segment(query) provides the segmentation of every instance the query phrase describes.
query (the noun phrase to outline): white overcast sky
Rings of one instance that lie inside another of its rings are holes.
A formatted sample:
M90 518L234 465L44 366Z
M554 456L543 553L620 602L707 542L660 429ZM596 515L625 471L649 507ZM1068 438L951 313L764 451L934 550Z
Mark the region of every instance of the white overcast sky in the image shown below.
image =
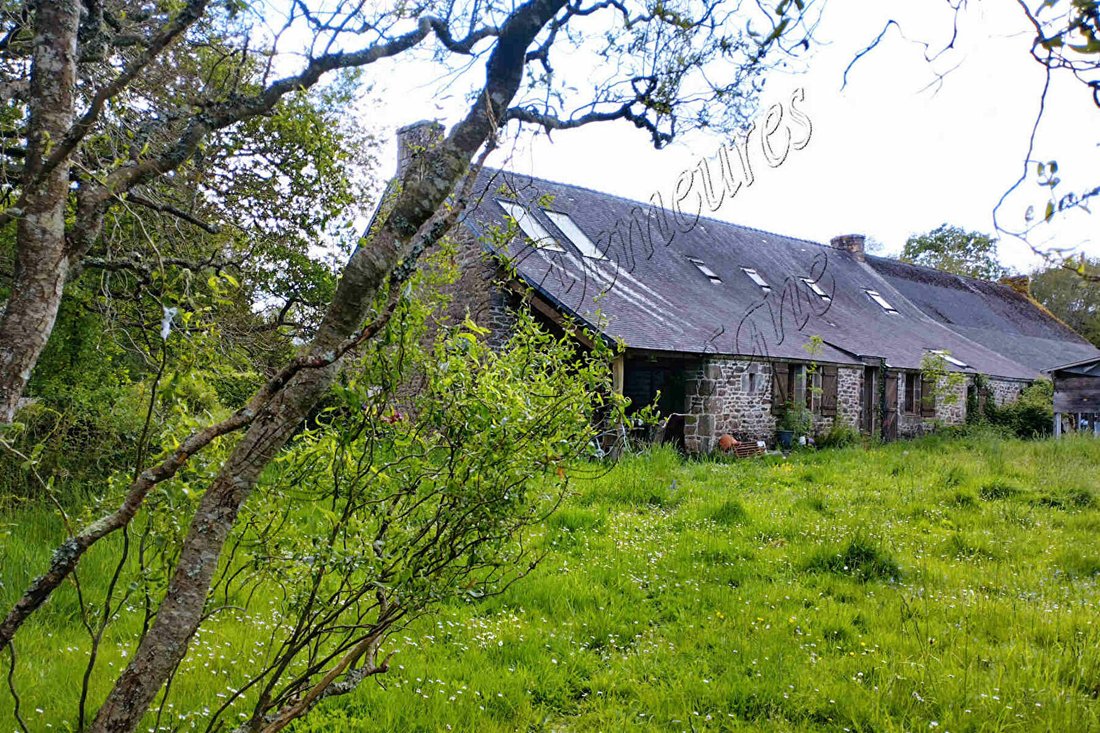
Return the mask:
M1007 0L972 1L963 15L956 47L931 65L924 60L924 47L890 30L880 46L854 67L843 90L842 73L857 52L873 40L890 17L900 22L908 38L932 42L936 50L951 37L951 17L943 0L832 0L817 31L818 46L801 66L771 74L762 103L786 99L799 86L806 91L805 109L814 123L813 139L804 150L792 151L783 167L759 170L755 183L724 205L715 215L744 225L825 242L840 233L863 233L881 242L888 253L898 253L909 235L927 231L944 222L992 233L996 201L1020 176L1043 85L1043 70L1029 55L1031 36L1016 4ZM489 163L513 170L646 201L654 191L670 192L680 172L705 156L713 156L725 140L699 133L658 152L643 133L624 121L543 136L511 139ZM1059 160L1065 188L1078 190L1100 183L1100 113L1081 84L1055 79L1033 158ZM451 125L466 106L461 97L438 97L436 71L426 65L400 65L392 69L391 83L376 86L382 100L402 102L370 107L370 123L391 133L398 126L430 117ZM1034 242L1100 255L1099 216L1076 211L1034 235ZM1045 201L1036 187L1025 188L1002 209L1001 224L1018 228L1029 202L1041 212ZM1001 237L1001 262L1018 270L1029 270L1038 262L1024 243ZM950 71L941 85L934 85L935 71Z

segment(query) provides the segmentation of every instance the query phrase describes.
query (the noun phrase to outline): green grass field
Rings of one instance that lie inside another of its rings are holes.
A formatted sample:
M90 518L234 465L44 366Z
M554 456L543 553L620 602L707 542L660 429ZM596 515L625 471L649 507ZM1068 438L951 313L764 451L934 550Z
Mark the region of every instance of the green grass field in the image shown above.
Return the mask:
M418 621L391 640L392 670L349 697L325 703L293 730L409 731L618 730L1059 731L1100 731L1100 441L1020 442L983 438L928 440L732 463L683 461L670 451L627 459L603 476L576 481L576 493L548 523L542 541L553 545L542 566L503 595L478 606L455 606ZM59 609L21 631L19 645L23 716L32 730L72 729L56 701L73 697L88 641ZM163 722L166 730L204 729L202 707L214 707L264 629L228 618L205 626L177 683ZM43 567L51 538L30 509L2 517L5 548L0 556L0 593L6 608L31 569ZM0 690L0 731L12 730L10 697ZM104 664L125 665L121 647L104 651Z

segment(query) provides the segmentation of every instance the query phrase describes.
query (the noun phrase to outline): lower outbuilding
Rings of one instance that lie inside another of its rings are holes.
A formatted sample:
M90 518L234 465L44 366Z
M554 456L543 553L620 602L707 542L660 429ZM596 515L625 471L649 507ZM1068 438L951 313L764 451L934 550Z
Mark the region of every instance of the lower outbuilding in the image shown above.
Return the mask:
M1054 392L1054 421L1053 430L1055 437L1060 437L1064 432L1089 433L1095 436L1100 436L1100 358L1092 358L1059 366L1046 370L1051 375Z

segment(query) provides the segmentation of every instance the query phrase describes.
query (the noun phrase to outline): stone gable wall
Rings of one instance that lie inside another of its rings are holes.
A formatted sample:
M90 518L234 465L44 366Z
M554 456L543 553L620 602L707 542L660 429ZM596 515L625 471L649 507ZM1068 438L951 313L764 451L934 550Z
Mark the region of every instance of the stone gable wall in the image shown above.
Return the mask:
M455 246L453 262L458 271L458 279L445 290L451 297L448 314L452 321L461 321L467 313L476 324L491 331L487 340L495 348L502 346L512 334L516 323L515 311L519 303L519 297L497 285L504 275L496 264L487 259L479 243L473 235L463 227L456 227L452 235Z

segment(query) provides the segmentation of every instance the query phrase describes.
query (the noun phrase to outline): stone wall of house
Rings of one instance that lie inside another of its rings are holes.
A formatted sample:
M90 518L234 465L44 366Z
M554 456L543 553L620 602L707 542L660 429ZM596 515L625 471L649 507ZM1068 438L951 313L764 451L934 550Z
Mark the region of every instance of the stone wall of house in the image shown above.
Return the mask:
M967 385L965 380L960 380L958 384L947 392L950 396L937 400L936 411L938 420L945 425L961 425L965 423L967 406L966 401ZM946 377L941 383L941 389L947 390Z
M725 357L711 357L687 375L685 431L685 444L688 451L702 453L713 450L720 435L729 434L741 441L764 441L770 445L775 442L776 416L771 413L772 393L772 367L771 363ZM837 398L838 416L851 426L858 427L861 407L862 369L840 367L837 376ZM814 412L814 431L818 434L829 429L837 418L820 416Z
M1027 382L1012 380L1000 380L991 378L986 381L995 404L999 407L1018 400L1022 391L1028 384Z
M861 401L863 372L862 368L852 368L838 367L837 376L837 412L836 417L820 415L815 401L815 407L813 419L814 432L819 435L829 430L838 418L853 428L858 429L861 412Z
M934 430L937 425L960 425L965 422L966 410L966 381L961 381L952 388L948 389L945 378L940 382L942 393L936 396L936 413L934 418L924 417L920 414L907 414L902 411L904 403L904 373L899 373L898 415L898 438L918 437Z
M490 330L488 341L494 348L503 345L513 333L516 321L515 311L519 303L519 297L497 285L503 275L498 266L486 257L479 243L464 227L454 229L454 240L455 248L452 261L458 272L458 279L443 290L452 298L448 308L448 315L452 321L460 321L468 314L475 323Z
M719 436L727 433L742 441L770 440L774 434L775 418L770 412L771 396L771 369L767 363L712 356L688 374L686 394L685 445L689 452L705 453L713 449Z

